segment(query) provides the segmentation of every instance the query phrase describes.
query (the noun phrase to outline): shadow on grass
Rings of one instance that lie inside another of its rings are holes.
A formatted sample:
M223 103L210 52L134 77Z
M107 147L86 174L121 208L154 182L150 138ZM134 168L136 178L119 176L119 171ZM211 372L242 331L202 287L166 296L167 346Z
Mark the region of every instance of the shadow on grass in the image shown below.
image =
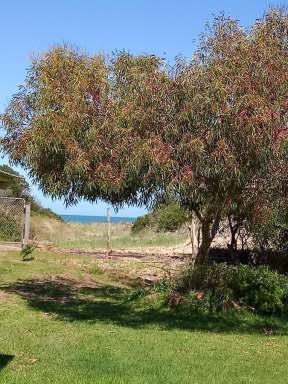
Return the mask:
M284 334L288 334L288 326L287 317L260 316L236 311L217 313L210 313L188 311L183 309L171 310L165 306L156 308L151 305L141 306L137 300L128 300L129 293L127 289L102 284L80 282L76 280L60 277L52 279L38 280L39 279L19 281L10 285L2 285L0 289L4 291L17 294L26 299L30 307L37 310L56 315L59 320L67 321L106 322L127 327L140 328L145 326L158 327L165 329L179 329L205 331L222 332Z
M13 359L14 357L13 355L3 354L0 353L0 371L6 367Z

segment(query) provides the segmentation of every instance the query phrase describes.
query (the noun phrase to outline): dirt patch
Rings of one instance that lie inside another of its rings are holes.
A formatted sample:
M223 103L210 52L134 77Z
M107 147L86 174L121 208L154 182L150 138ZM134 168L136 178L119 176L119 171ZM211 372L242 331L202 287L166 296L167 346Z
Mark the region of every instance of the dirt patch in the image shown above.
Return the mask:
M166 257L178 259L185 259L189 256L189 252L181 252L175 251L175 248L150 248L130 250L126 249L117 249L108 251L104 249L97 249L67 248L56 247L52 245L44 244L38 244L36 248L41 249L55 253L67 254L72 255L94 256L100 259L112 259L127 258L142 259L148 257Z
M41 246L43 250L58 254L67 255L79 256L80 258L76 260L67 258L64 263L68 265L77 266L85 273L93 275L93 263L84 267L81 263L81 256L89 256L95 260L95 264L100 268L102 272L107 273L116 280L123 281L131 280L147 285L152 285L156 283L161 279L166 277L168 278L182 272L190 259L190 255L176 254L139 253L134 251L114 250L108 253L103 250L70 249L54 247L54 246L45 247Z

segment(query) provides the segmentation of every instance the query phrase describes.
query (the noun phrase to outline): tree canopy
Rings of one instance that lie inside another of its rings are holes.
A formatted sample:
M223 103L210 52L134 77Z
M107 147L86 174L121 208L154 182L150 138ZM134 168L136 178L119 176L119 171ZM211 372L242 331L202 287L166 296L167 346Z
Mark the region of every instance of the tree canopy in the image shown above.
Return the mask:
M230 212L234 204L240 204L248 194L252 201L260 195L262 181L275 164L282 164L284 143L287 138L288 74L288 18L286 10L272 9L248 30L244 30L237 21L223 16L217 17L200 39L199 45L190 63L179 58L171 68L161 58L151 55L134 56L126 52L119 52L110 58L100 55L91 56L67 46L55 47L33 61L24 83L13 97L2 119L6 132L3 141L4 148L14 162L25 167L44 192L56 197L64 197L68 205L83 198L92 201L101 199L120 207L124 203L149 205L170 195L187 210L197 215L202 227L202 243L199 253L199 260L205 257L222 217ZM284 161L282 176L287 179L287 162Z

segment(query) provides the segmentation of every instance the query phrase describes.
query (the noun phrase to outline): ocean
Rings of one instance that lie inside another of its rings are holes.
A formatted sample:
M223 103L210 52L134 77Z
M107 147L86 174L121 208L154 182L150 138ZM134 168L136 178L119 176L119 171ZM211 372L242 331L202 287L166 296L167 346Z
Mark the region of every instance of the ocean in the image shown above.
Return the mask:
M72 222L84 224L101 223L105 223L107 219L106 220L106 216L94 216L74 215L61 215L64 221L68 222ZM113 223L128 222L130 223L133 222L137 218L131 217L125 217L111 216L110 220L112 224Z

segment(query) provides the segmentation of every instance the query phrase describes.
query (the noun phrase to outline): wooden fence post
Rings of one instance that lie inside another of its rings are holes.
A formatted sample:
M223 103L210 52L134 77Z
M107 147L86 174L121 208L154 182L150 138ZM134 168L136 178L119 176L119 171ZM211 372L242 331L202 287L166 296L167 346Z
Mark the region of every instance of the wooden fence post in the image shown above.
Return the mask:
M108 253L111 249L111 231L110 214L110 208L107 208L107 251Z
M31 208L30 204L25 204L24 219L24 230L23 243L23 247L27 246L29 243L30 224L30 214Z

